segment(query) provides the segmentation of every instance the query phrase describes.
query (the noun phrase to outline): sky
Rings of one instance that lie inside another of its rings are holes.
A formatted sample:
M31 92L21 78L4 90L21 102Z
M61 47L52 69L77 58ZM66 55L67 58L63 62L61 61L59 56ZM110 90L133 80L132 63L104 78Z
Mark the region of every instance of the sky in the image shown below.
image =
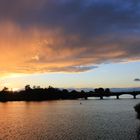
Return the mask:
M55 87L66 88L105 87L140 87L140 9L140 0L61 0L0 0L0 87L7 86L13 89L23 88L26 84L35 85L39 85L43 87L47 87L51 85Z

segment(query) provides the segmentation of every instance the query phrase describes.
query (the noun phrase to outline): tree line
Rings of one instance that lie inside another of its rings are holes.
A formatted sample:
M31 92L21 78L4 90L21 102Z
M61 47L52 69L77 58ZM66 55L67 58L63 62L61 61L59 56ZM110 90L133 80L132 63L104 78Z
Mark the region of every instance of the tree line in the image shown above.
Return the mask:
M82 98L86 97L87 94L92 94L97 93L101 94L106 93L110 93L110 89L109 88L105 89L101 88L96 89L93 91L86 92L82 90L83 91L78 91L74 90L70 91L66 89L62 89L56 88L50 86L47 88L42 88L39 86L33 86L32 89L30 85L26 85L24 89L19 91L11 91L6 87L3 88L0 92L0 101L39 101L48 100L65 99L75 99Z

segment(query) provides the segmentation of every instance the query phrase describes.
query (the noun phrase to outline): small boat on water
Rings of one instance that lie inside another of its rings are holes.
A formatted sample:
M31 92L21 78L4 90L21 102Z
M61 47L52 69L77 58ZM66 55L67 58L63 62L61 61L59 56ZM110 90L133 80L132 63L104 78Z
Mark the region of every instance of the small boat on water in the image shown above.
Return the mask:
M137 113L137 118L140 119L140 103L136 105L135 104L134 108Z

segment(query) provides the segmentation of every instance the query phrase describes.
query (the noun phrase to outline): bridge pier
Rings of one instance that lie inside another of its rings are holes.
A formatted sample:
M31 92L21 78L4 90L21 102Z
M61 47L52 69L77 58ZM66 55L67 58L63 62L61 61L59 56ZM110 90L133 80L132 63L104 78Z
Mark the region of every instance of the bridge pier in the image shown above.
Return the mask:
M86 100L89 98L85 97L85 101Z
M119 99L119 95L116 95L116 99Z
M103 96L100 96L101 101L103 98Z
M133 95L133 99L136 99L136 95Z

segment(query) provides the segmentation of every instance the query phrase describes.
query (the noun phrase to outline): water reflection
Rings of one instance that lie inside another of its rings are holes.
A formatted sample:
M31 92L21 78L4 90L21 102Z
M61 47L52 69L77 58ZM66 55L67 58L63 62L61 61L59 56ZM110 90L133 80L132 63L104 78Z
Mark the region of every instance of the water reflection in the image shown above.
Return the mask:
M0 139L20 140L21 139L32 139L36 140L40 139L61 140L81 139L92 140L92 139L96 140L100 139L101 140L118 140L118 139L122 140L126 139L127 140L140 140L140 128L138 125L138 121L135 116L135 113L133 107L137 102L140 102L138 99L134 100L127 100L83 100L59 101L37 102L14 102L0 103ZM82 105L79 103L82 102Z

